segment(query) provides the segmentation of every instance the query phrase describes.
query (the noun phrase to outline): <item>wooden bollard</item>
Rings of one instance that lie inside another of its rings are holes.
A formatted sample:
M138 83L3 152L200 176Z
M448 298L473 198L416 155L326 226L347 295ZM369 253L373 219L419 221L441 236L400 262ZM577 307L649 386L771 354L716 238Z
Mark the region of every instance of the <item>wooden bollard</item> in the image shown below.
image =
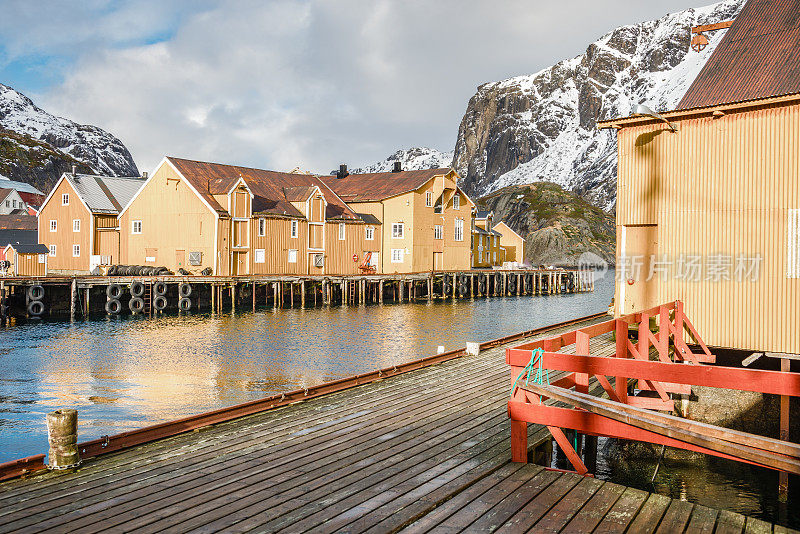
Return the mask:
M65 469L75 467L80 464L80 456L77 447L77 411L73 409L60 409L47 414L48 439L49 443L49 469Z

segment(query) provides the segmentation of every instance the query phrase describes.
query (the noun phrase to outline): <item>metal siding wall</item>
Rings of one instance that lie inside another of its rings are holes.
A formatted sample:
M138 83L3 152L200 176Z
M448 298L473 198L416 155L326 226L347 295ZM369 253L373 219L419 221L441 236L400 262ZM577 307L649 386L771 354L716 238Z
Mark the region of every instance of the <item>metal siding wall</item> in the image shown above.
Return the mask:
M664 125L649 125L624 129L619 132L619 191L617 212L618 242L622 225L659 224L658 254L666 254L674 261L681 253L705 256L721 254L735 256L760 254L763 258L758 282L708 281L692 282L673 279L657 283L657 299L661 302L676 299L685 300L688 314L707 343L712 345L781 352L800 353L800 279L787 278L788 221L790 209L800 208L798 165L798 133L800 129L800 105L766 107L716 118L706 117L680 121L680 132L654 135Z

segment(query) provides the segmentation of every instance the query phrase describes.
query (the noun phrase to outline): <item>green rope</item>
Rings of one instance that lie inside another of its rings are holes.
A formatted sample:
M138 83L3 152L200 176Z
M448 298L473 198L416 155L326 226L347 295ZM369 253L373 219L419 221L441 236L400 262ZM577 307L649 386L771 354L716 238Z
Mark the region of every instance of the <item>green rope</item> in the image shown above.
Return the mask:
M550 385L549 378L549 370L543 368L543 349L539 348L531 352L533 353L528 364L524 367L522 371L516 379L512 387L511 394L516 390L517 384L521 378L525 375L524 383L527 385L531 380L531 375L535 368L536 372L533 378L533 383L542 384L546 381L547 385Z

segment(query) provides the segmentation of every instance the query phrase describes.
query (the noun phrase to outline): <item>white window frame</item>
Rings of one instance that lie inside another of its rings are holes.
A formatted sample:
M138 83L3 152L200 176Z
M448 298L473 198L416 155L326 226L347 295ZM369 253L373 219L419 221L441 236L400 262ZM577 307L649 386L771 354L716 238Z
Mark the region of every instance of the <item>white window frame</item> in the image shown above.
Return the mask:
M80 245L78 244L73 244L72 251L72 257L80 257Z
M463 241L463 233L464 219L455 219L454 236L454 241Z
M434 225L434 239L440 240L443 239L443 225L436 224L438 225Z
M426 207L432 207L432 193L431 191L427 191L426 194L426 199L425 203Z
M132 224L131 229L131 233L137 235L142 234L142 221L140 220L133 220L131 224ZM137 223L138 225L138 231L137 228Z
M455 194L453 198L453 209L456 210L460 209L460 196L459 194Z
M297 263L297 255L298 251L295 249L289 249L288 251L287 258L287 262L290 263Z
M57 232L57 220L50 220L49 223L50 232Z
M400 222L401 223L392 223L392 239L404 239L404 223Z
M266 219L264 218L259 218L258 221L258 236L263 238L266 234Z
M57 246L54 244L53 244L49 246L49 255L52 257L56 257L57 250Z
M38 262L39 264L43 264L46 263L46 254L38 254Z
M76 232L80 232L80 219L73 219L73 232L78 233Z
M13 204L13 208L16 208L17 207L17 203L16 199L14 199L12 200Z
M391 263L403 263L404 261L404 249L400 248L401 249L391 249Z
M478 253L479 251L478 258L478 262L481 263L483 262L483 252L482 247L480 247Z
M298 236L298 221L296 220L291 220L290 225L290 237L293 238L297 238Z
M339 223L339 230L338 237L340 241L345 240L346 234L346 232L345 223Z
M62 206L68 206L69 204L69 194L67 193L63 193L62 196Z
M254 263L265 263L265 249L255 249L254 252Z
M375 230L374 226L366 226L365 229L365 240L374 240L374 230Z

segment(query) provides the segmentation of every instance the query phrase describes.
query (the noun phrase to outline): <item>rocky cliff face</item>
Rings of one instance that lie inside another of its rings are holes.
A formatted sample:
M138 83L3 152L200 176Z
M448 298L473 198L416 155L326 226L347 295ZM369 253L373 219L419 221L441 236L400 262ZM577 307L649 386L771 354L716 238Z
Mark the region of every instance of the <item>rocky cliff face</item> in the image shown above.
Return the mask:
M494 221L504 222L526 239L525 259L532 264L576 265L581 254L591 251L610 263L614 263L615 251L615 225L613 215L591 204L581 197L551 182L538 182L531 184L508 186L479 199L479 204L494 212Z
M350 172L355 174L366 173L387 172L391 171L395 162L400 161L404 170L420 170L451 167L453 159L453 152L446 153L433 149L425 147L416 147L412 148L399 150L384 160L376 163L351 170Z
M700 53L690 51L691 27L735 18L745 0L726 0L710 6L674 13L657 20L615 29L591 44L583 55L563 61L535 74L482 85L471 99L461 123L455 150L454 166L461 176L465 190L476 197L509 185L542 181L552 181L583 196L604 209L613 210L616 196L616 144L613 132L595 130L597 120L629 115L634 104L643 103L658 111L674 108L724 34L724 30L709 34L710 45Z
M139 172L129 152L119 139L95 126L78 124L66 119L54 116L40 109L26 96L5 85L0 84L0 176L28 183L45 192L49 191L61 174L76 165L80 172L120 176L137 176Z

